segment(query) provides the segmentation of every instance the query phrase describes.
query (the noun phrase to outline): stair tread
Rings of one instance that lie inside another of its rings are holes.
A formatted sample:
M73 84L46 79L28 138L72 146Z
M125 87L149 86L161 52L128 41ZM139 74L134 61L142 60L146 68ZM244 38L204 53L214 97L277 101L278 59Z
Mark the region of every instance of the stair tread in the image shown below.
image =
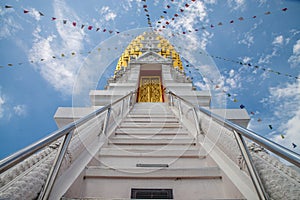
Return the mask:
M130 114L126 116L129 118L172 118L176 119L176 116L175 116L171 114L166 115L152 114L151 115L143 113L139 114L135 114L131 113Z
M154 123L152 122L159 123L179 123L178 119L174 118L175 119L155 118L146 118L142 117L144 118L140 117L142 118L126 118L123 120L123 124L125 122L139 122L139 123L143 122L147 123L151 122Z
M221 170L217 167L212 167L190 168L184 168L150 167L144 167L126 168L122 168L114 169L105 167L93 166L89 166L85 171L85 178L99 178L108 177L131 178L157 178L161 179L168 178L190 178L194 179L196 178L201 179L199 178L206 179L213 179L217 178L220 179L222 178L221 174Z
M142 150L142 149L138 151L138 150L133 151L121 149L109 148L102 148L100 152L99 151L99 156L106 156L125 157L175 157L196 158L200 158L202 159L206 157L205 155L199 155L199 151L197 150Z

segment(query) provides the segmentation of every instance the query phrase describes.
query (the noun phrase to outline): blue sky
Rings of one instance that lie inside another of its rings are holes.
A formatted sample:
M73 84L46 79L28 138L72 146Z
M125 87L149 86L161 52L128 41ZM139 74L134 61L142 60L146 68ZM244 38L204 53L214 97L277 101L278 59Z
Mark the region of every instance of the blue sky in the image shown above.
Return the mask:
M266 0L202 0L146 1L148 13L144 9L145 1L124 0L98 1L61 0L45 1L32 0L12 1L2 1L0 7L0 72L0 159L30 144L55 130L56 126L53 117L58 106L72 106L74 97L73 89L79 70L90 51L96 48L104 41L115 35L132 29L149 27L146 14L149 14L152 26L158 30L162 29L161 34L173 41L177 41L177 49L182 49L182 54L188 59L194 48L203 48L210 55L219 57L213 58L218 70L218 79L213 81L214 88L210 88L223 97L228 108L239 108L242 103L251 114L250 129L299 153L300 145L300 80L275 73L270 70L284 74L300 77L300 1L292 0L288 1ZM209 78L203 78L197 69L206 67L197 64L192 67L186 69L186 73L193 77L194 83L199 89L208 89ZM107 78L113 71L114 65L110 65L104 74ZM225 59L249 63L253 66L241 65L237 63L224 60ZM296 148L292 148L292 143L297 144ZM88 26L93 26L92 30L88 30ZM215 71L206 71L211 75ZM76 28L71 24L76 21ZM254 69L255 64L260 69ZM5 8L8 4L11 8ZM287 11L281 10L287 7ZM30 11L24 14L24 10ZM86 25L81 29L82 24ZM281 134L285 136L283 140Z

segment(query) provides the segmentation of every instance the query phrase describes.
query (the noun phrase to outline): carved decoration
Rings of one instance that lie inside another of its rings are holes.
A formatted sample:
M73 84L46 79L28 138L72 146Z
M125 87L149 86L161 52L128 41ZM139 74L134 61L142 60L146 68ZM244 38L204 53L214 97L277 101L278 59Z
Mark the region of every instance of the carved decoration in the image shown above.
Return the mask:
M139 96L138 101L141 102L162 102L162 93L160 77L158 76L142 76L141 78L139 92Z

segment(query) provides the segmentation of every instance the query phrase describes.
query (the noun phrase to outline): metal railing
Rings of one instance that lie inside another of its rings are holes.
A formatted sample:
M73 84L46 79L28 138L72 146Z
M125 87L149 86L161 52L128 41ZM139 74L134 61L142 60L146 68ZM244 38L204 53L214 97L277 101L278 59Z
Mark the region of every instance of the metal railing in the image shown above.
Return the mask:
M168 94L171 106L175 106L174 98L178 100L177 104L179 112L179 117L182 118L182 110L181 106L182 102L183 102L192 108L195 114L195 118L194 119L198 127L197 130L197 137L200 132L201 128L200 120L197 114L196 108L202 113L203 113L218 123L225 126L232 131L235 138L243 156L251 178L260 199L269 199L268 195L265 191L264 187L256 170L246 144L243 137L245 137L267 149L285 160L289 162L294 164L295 166L300 167L300 155L282 146L263 137L259 135L254 132L240 126L220 116L215 114L208 110L199 106L197 106L186 100L178 96L170 90L166 89L166 94Z
M133 91L128 94L112 103L101 108L80 119L77 120L52 133L48 136L33 144L27 147L0 161L0 174L6 171L42 149L51 144L59 139L63 139L61 143L46 182L40 194L39 199L48 199L52 188L58 173L66 152L76 128L82 125L107 111L104 121L103 129L102 130L102 134L106 134L109 123L109 119L111 114L112 107L122 101L121 108L121 118L132 108L134 97L133 99L133 95L137 92ZM128 103L126 106L125 103L128 97ZM127 111L125 110L127 106Z

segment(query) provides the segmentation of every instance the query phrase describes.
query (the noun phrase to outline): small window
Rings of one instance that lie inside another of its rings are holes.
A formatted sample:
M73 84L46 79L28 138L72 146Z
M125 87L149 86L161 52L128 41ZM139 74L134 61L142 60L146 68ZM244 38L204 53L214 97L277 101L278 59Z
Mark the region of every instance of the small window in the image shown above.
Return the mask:
M172 189L131 189L131 199L173 199L173 193Z

